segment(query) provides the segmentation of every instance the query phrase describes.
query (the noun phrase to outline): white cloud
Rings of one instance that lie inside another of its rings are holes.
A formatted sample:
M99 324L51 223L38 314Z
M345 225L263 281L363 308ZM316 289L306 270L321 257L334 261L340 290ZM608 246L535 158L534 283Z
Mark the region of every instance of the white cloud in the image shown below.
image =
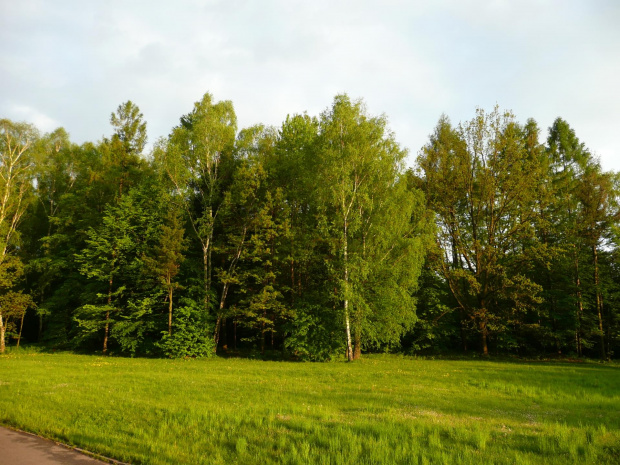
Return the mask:
M57 121L35 109L27 106L19 105L13 105L8 110L8 115L13 119L19 121L24 121L35 125L40 130L44 132L50 132L59 127L60 126Z
M108 116L123 101L130 99L140 106L148 123L150 141L166 134L207 90L217 99L233 100L241 127L259 122L279 126L288 112L317 114L330 104L335 93L348 92L352 98L364 97L371 113L386 113L398 139L415 154L427 139L440 115L445 112L455 123L472 117L476 106L491 108L494 104L513 109L521 121L533 116L544 130L558 115L566 119L586 145L602 156L604 167L620 170L620 147L613 133L620 124L620 98L615 82L620 70L620 27L620 6L612 1L585 2L576 0L528 1L523 2L468 0L424 1L318 0L310 2L284 0L246 1L125 2L120 0L92 2L23 0L3 3L0 19L0 72L4 79L0 110L7 112L16 104L64 125L76 141L95 140L110 132Z

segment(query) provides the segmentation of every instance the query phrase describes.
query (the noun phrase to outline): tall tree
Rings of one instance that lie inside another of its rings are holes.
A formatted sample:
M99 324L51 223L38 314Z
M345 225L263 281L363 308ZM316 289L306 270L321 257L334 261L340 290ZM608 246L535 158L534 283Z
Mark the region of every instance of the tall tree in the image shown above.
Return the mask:
M125 154L141 155L143 151L147 141L146 123L143 119L143 115L135 104L130 101L127 101L118 106L116 113L111 113L110 122L114 129L114 133L113 137L119 140L123 145Z
M288 231L287 210L281 189L270 185L265 165L273 150L276 135L272 129L257 125L240 132L237 142L239 165L235 172L233 182L227 194L223 212L225 240L221 242L220 252L229 258L221 261L226 264L216 272L222 284L223 299L232 284L236 284L238 296L233 317L244 326L258 332L262 353L265 349L265 334L270 331L273 343L275 330L275 320L284 314L281 288L276 283L280 268L279 248ZM219 311L224 312L224 300L220 299Z
M591 155L567 122L558 117L549 129L546 152L548 156L550 184L555 196L549 207L549 221L552 225L550 232L551 240L563 249L563 254L552 262L553 275L560 277L570 277L571 285L560 285L559 292L564 308L572 308L572 322L571 327L577 355L582 355L585 342L584 313L585 302L583 281L584 277L583 269L584 262L582 257L585 245L580 230L578 214L581 207L578 195L579 181L587 167L591 162Z
M118 186L118 195L123 196L123 190L130 188L131 180L139 170L140 158L147 141L146 123L143 119L143 115L134 103L128 101L118 106L116 113L111 113L110 122L114 130L111 140L104 140L102 148L109 158L110 166L115 175Z
M203 272L204 310L208 314L211 305L212 287L212 266L211 262L215 224L223 197L223 181L230 175L227 171L231 169L236 132L236 117L232 103L228 101L214 103L211 94L206 93L200 101L196 102L192 111L181 118L180 125L174 128L167 141L155 154L159 164L166 173L174 189L183 198L183 206L202 252Z
M144 258L145 267L155 277L165 290L166 296L168 303L168 335L172 335L173 304L174 292L182 287L176 279L179 272L181 264L185 259L183 252L186 247L184 236L184 229L181 225L181 219L178 211L175 209L173 204L169 204L164 222L160 226L161 230L157 244Z
M35 128L28 124L12 122L3 118L0 122L0 289L10 292L22 271L22 262L18 254L19 227L25 213L32 198L34 170L34 147L39 136ZM0 305L0 325L2 332L0 339L0 353L4 352L4 333L7 326L10 310L8 305Z
M337 293L335 297L341 304L345 332L347 359L352 360L360 357L364 334L371 334L368 323L381 312L394 305L389 315L395 319L395 324L387 325L393 330L402 325L410 325L415 319L415 308L410 297L422 266L422 244L412 234L411 221L416 198L399 179L403 171L403 162L406 152L400 148L387 128L386 117L369 117L361 101L353 102L345 95L338 95L332 106L321 115L316 157L317 163L316 169L322 181L318 187L322 213L322 226L331 242L333 256L329 262ZM390 276L390 269L395 270L394 265L413 257L407 264L409 269L398 268L400 273L409 272L409 278ZM373 337L380 340L387 334L374 333ZM384 280L384 285L380 284L380 275ZM398 311L399 305L404 306L403 311ZM375 292L367 293L370 286Z
M85 248L75 258L81 265L80 272L90 279L92 296L79 310L76 319L80 327L81 339L86 340L103 336L103 353L107 354L110 339L114 339L125 352L136 353L146 334L157 326L152 317L155 306L164 293L160 286L151 284L153 271L146 268L144 257L157 254L152 252L161 241L162 207L161 199L156 190L150 189L148 185L133 189L123 196L117 205L107 205L101 225L89 230Z
M21 123L15 123L4 119L0 121L0 275L6 275L11 262L16 259L15 248L20 223L30 201L33 188L34 166L33 147L39 136L37 131L33 126Z
M423 149L418 159L424 178L431 208L436 212L438 225L437 240L443 252L442 271L459 306L477 325L483 354L488 355L488 337L491 330L502 331L503 323L500 313L503 309L519 310L540 302L536 297L539 287L524 275L523 271L524 257L523 242L533 236L535 189L538 184L539 160L529 155L524 143L522 130L509 112L501 113L497 108L488 114L479 109L476 117L455 130L446 118L441 118L429 143Z
M48 312L45 302L56 289L55 288L62 276L64 268L56 255L50 239L58 232L59 220L65 199L74 188L78 176L79 148L70 142L68 133L61 127L43 136L38 143L38 151L35 169L35 201L31 203L28 211L25 215L23 249L28 261L27 274L26 278L30 283L31 291L39 304L38 309L39 324L37 339L41 341L44 317Z
M606 246L611 234L610 228L620 219L620 210L618 210L617 198L618 194L614 189L613 179L610 173L604 173L598 164L591 164L586 167L580 179L577 195L581 205L578 215L578 222L580 235L584 240L586 246L592 251L593 284L594 304L599 340L599 351L601 360L605 360L609 357L606 348L610 342L605 339L602 281L601 283L599 259L600 248Z

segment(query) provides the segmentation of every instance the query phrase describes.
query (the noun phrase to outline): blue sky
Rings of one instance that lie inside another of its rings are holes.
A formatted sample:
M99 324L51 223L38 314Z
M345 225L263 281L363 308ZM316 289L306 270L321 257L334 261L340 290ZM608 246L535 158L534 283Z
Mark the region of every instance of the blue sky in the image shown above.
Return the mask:
M121 102L131 99L144 113L151 142L166 134L205 92L210 91L217 100L233 100L241 128L257 123L279 126L289 113L320 114L339 92L364 99L371 114L386 114L398 141L410 150L410 164L443 112L455 123L473 118L476 107L511 109L522 123L532 116L545 132L558 115L568 121L582 142L601 159L604 169L620 171L620 84L620 2L610 0L430 1L250 0L207 1L90 1L0 0L0 116L32 122L45 132L63 125L75 142L95 141L110 133L109 116Z

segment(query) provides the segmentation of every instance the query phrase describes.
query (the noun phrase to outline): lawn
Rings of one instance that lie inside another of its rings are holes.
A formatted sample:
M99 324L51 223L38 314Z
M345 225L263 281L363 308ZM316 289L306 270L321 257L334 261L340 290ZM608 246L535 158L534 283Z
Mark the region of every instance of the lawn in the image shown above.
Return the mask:
M544 363L428 360L391 356L370 356L356 363L313 363L267 362L243 359L176 360L133 359L65 354L20 353L0 356L0 422L127 462L138 464L257 464L274 463L365 464L498 463L515 464L620 463L620 367L590 363Z

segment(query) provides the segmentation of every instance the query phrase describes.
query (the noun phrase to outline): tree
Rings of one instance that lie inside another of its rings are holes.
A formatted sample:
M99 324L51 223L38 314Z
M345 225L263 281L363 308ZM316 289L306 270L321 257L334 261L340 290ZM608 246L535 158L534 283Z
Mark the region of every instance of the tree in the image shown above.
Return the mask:
M10 291L0 296L0 354L5 353L5 339L7 332L11 330L15 320L20 320L21 323L19 329L17 347L19 347L19 342L23 325L24 316L27 308L35 306L31 296L20 292Z
M33 126L22 123L15 123L4 119L0 121L0 281L10 280L11 278L8 274L15 260L15 247L18 236L18 228L27 209L31 196L33 187L32 183L34 172L33 146L38 138L38 133Z
M116 113L111 113L110 122L115 131L112 138L117 139L123 144L124 153L135 155L141 155L143 151L147 141L146 124L143 120L143 116L138 107L130 101L128 101L118 106Z
M593 280L597 326L599 339L599 350L601 361L609 358L607 350L610 341L606 340L604 326L603 294L601 286L599 258L599 250L610 238L611 228L620 218L620 212L618 208L617 199L618 194L614 189L613 179L610 173L603 173L598 164L589 164L584 171L579 181L577 196L581 205L578 215L578 222L580 235L592 252Z
M109 206L103 220L103 224L97 229L91 228L88 233L87 247L75 258L81 265L80 271L89 278L108 288L97 293L97 300L104 301L96 304L87 304L82 307L76 319L82 329L83 337L94 335L103 330L102 354L107 355L110 328L117 319L121 307L115 303L126 288L117 284L115 288L115 280L117 276L127 264L134 245L131 235L131 225L129 219L116 208Z
M331 256L328 260L336 293L334 297L341 305L346 341L346 352L348 360L360 357L364 334L377 341L393 340L415 321L415 307L411 297L423 263L423 243L413 234L416 224L411 224L416 202L415 195L400 179L406 152L400 148L388 130L385 117L369 117L361 101L353 102L345 95L335 96L333 105L321 115L316 155L316 171L322 181L318 192L321 212L320 224L331 244ZM384 324L380 331L381 320Z
M287 209L288 230L278 249L281 255L279 279L279 287L291 315L281 328L284 345L295 357L313 360L330 359L341 353L344 346L341 336L341 315L334 311L333 287L326 265L325 257L329 255L329 245L319 225L320 213L317 161L319 122L317 118L304 115L288 116L280 128L272 156L265 158L265 166L271 186L281 190Z
M107 205L101 225L89 230L85 248L75 258L81 266L79 271L91 280L92 286L90 294L94 294L79 310L75 318L79 326L82 340L99 336L103 332L103 353L107 354L110 337L117 341L123 351L135 354L149 332L156 333L157 322L153 321L152 315L156 304L163 294L161 287L152 283L152 270L145 267L144 256L157 255L151 252L161 243L162 221L162 199L157 190L146 184L131 190L119 200L118 205Z
M179 212L173 207L169 207L164 222L160 225L161 229L157 246L151 251L151 255L144 257L144 262L146 269L150 271L164 288L166 292L166 298L168 301L168 336L172 334L173 301L174 291L183 287L175 279L179 273L180 265L185 259L183 252L186 247L184 236L184 230L181 226Z
M21 295L11 291L18 277L22 274L23 268L22 262L18 254L19 227L32 197L34 169L34 147L38 139L38 133L34 127L28 124L12 122L3 118L0 122L0 289L5 289L3 307L0 311L0 353L4 352L4 335L11 318L15 316L17 311L23 307L24 313L26 307L21 306L22 299L17 297ZM24 299L31 298L24 295Z
M201 101L196 102L193 111L181 117L180 125L174 128L167 141L163 142L155 154L157 163L167 175L175 191L182 199L182 204L202 251L203 273L204 313L209 313L212 289L212 265L211 261L215 223L222 202L224 186L223 182L232 166L232 156L235 142L236 128L236 117L232 103L228 101L213 103L212 95L206 92Z
M140 157L147 141L146 124L143 120L143 116L138 107L130 101L128 101L118 106L116 113L111 113L110 122L114 129L114 133L111 140L103 140L102 149L109 160L109 167L117 180L119 197L123 195L123 188L128 189L132 176L134 178L140 164Z
M482 353L488 355L488 336L490 331L501 332L507 319L501 317L501 311L520 312L541 301L537 297L540 287L525 276L526 255L523 244L533 238L535 192L538 184L539 160L529 154L524 143L523 132L510 112L501 113L497 108L488 114L479 109L476 117L455 130L446 118L441 118L430 141L422 150L418 162L423 174L430 206L435 212L438 225L437 240L443 254L441 269L452 294L465 314L475 322L480 334Z
M280 261L279 248L288 231L288 214L281 189L271 186L264 166L273 149L276 134L272 130L259 125L241 131L237 141L239 165L235 172L232 185L227 194L223 212L225 238L220 249L229 258L223 262L228 265L219 269L217 273L223 287L222 297L232 284L238 285L238 299L233 317L244 326L259 333L261 352L265 351L265 334L270 331L273 345L275 330L275 320L285 315L285 307L282 302L283 295L277 281L280 271ZM220 312L224 310L221 299Z
M34 201L30 203L28 211L24 215L25 220L22 227L24 233L21 248L28 265L26 271L26 279L30 284L31 292L39 304L37 308L39 323L37 339L41 340L43 329L44 316L49 312L44 302L56 291L55 287L66 269L65 265L56 254L51 242L57 233L66 199L75 187L78 176L78 166L80 162L80 149L71 143L67 132L63 128L59 128L43 136L38 140L34 176ZM73 210L71 214L78 214Z
M570 285L559 285L558 295L565 303L564 307L573 309L570 327L574 336L577 354L583 355L584 332L583 327L584 304L582 280L581 259L583 245L578 228L577 213L579 209L579 201L577 195L578 181L591 158L590 154L577 137L566 121L558 117L549 129L546 152L548 158L550 183L555 199L549 204L548 221L552 226L549 239L563 249L563 254L552 263L552 275L566 277L570 277ZM570 301L565 297L570 296Z

